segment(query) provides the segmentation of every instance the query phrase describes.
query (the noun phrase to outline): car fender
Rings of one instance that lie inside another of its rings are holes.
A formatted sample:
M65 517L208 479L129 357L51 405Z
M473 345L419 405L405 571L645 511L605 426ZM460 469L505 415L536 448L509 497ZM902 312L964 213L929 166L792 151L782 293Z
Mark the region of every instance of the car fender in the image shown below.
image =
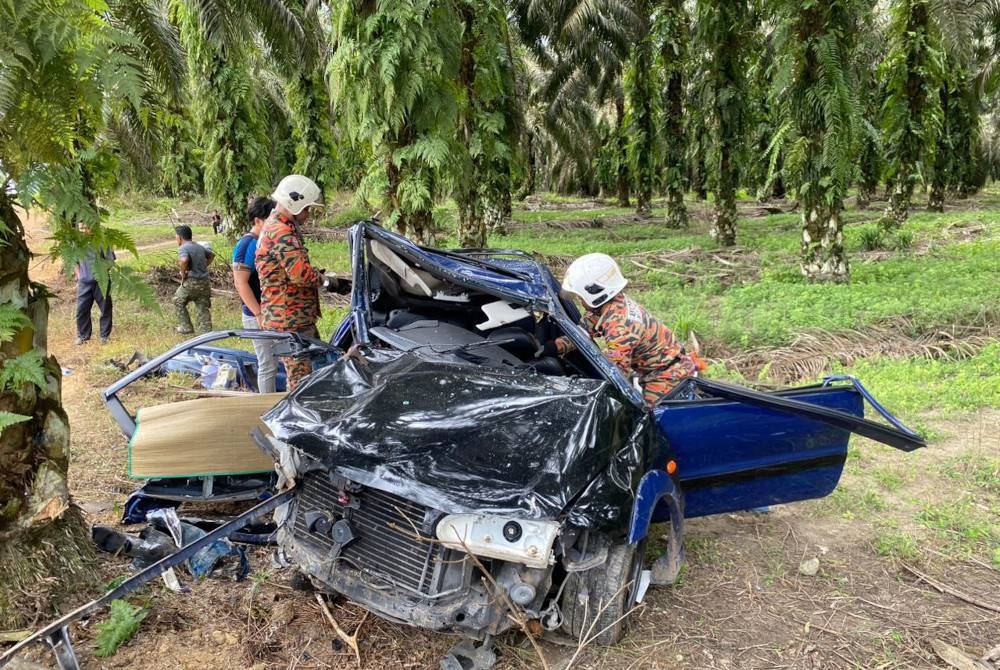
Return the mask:
M671 525L670 542L681 543L683 538L683 499L679 488L673 478L665 470L651 470L644 475L638 485L632 511L628 533L628 542L634 544L646 537L657 506L661 501L665 504L669 514L669 521Z

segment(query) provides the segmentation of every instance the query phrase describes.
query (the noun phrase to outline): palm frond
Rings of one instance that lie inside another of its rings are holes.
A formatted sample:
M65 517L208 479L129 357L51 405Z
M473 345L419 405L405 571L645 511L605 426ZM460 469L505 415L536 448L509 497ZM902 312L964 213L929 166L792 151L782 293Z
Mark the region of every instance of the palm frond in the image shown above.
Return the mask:
M291 62L299 64L304 60L303 46L306 41L306 35L299 17L284 0L240 0L240 11L245 13L251 20L274 54Z
M137 52L137 57L145 63L148 69L168 94L176 99L181 97L187 72L184 52L181 46L177 30L169 20L165 3L161 0L115 0L110 9L113 21L136 36L143 48Z
M984 8L983 3L978 0L932 0L929 6L943 43L950 57L964 63L969 61L972 56L972 49L975 44L975 33L983 19Z

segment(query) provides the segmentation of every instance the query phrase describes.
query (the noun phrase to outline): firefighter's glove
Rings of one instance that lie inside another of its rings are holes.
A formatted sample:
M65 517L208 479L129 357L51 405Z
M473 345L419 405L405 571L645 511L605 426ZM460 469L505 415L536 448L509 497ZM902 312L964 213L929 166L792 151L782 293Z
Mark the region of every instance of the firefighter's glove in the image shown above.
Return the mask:
M555 357L559 357L559 351L555 340L549 340L539 347L535 354L535 358Z
M329 293L335 293L339 295L345 295L351 293L351 281L349 280L330 275L324 276L322 285L324 290Z

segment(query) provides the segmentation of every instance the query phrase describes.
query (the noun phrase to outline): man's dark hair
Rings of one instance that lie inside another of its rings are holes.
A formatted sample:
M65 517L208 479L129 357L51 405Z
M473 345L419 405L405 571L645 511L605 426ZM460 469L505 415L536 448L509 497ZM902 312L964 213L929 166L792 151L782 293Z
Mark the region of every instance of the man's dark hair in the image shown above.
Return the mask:
M276 205L276 202L266 197L255 197L248 206L247 214L251 223L256 219L267 220Z
M174 228L175 232L182 240L187 241L191 241L193 237L192 229L187 225L179 225Z

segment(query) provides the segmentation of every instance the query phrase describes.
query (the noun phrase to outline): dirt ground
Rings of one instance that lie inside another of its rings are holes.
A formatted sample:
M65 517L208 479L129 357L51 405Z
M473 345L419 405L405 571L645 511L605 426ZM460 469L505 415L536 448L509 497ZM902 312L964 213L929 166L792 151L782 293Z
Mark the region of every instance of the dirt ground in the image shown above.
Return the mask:
M948 668L931 646L936 639L978 658L1000 642L1000 525L1000 483L987 474L985 481L962 477L964 464L1000 456L1000 410L987 409L962 417L922 416L941 437L927 449L907 455L861 439L854 443L840 490L829 498L777 507L765 514L747 512L690 520L686 530L687 567L678 586L651 590L632 618L630 634L617 647L579 649L543 641L541 660L521 632L507 633L498 640L499 668L698 668L733 670L740 668ZM130 600L151 610L135 637L109 659L93 657L94 622L74 628L74 640L84 668L433 668L456 639L383 621L346 602L336 600L330 609L344 630L357 633L360 660L331 633L313 594L291 588L286 572L272 568L267 549L250 550L252 576L241 584L211 579L180 595L168 591L158 582ZM101 360L144 346L142 331L116 330L113 346L73 346L73 285L46 262L36 261L32 277L50 284L57 296L53 301L49 347L65 369L63 397L73 431L70 483L73 495L91 522L115 523L127 493L135 487L125 474L125 441L103 408L98 392L120 374ZM971 536L958 524L926 524L929 503L964 510L991 534ZM124 559L101 558L106 580L128 573ZM37 221L29 227L29 244L41 244L47 231ZM813 577L800 574L801 562L817 557L820 569ZM31 656L51 664L51 657L39 648Z

